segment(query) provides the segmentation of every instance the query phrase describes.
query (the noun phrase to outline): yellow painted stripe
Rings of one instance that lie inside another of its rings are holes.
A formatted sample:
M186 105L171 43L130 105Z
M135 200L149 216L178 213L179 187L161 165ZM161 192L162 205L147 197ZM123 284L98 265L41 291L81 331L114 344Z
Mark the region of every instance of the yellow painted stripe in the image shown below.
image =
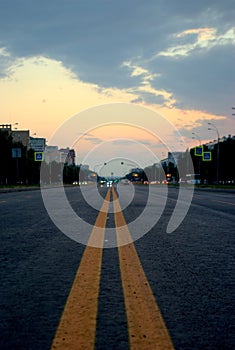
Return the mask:
M89 245L97 244L99 247L103 247L104 236L108 209L110 198L110 190L109 188L104 202L101 208L90 237L88 245L85 250L77 272L61 318L52 344L51 349L58 349L63 350L67 349L72 350L87 350L94 349L95 344L96 322L98 306L98 300L100 281L103 248L97 248Z
M139 350L170 350L174 349L172 342L162 316L153 294L146 276L143 269L134 245L124 217L115 191L112 188L113 194L116 230L119 256L119 260L125 304L127 318L129 338L130 349Z

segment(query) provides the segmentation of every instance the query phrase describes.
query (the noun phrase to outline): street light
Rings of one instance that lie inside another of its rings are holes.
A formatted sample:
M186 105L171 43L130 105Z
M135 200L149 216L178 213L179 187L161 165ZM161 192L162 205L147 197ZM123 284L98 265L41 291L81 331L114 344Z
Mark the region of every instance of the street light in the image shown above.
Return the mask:
M100 167L105 165L108 163L100 163L95 165L94 166L94 172L97 173L96 170L97 167Z
M199 136L199 135L194 132L191 133L194 135L196 135L191 138L196 139L199 141L200 147L201 145L201 140Z
M217 165L216 174L217 184L219 184L219 142L220 138L219 133L217 128L213 123L209 122L208 121L208 125L210 125L213 127L209 128L208 129L208 130L212 130L216 131L217 137Z
M196 135L191 138L196 139L199 141L200 146L201 148L201 140L199 136L199 135L194 132L191 133L194 135ZM201 159L200 158L202 157L197 157L198 159L198 166L199 174L201 174Z
M131 166L133 169L133 165L135 167L139 166L134 162L130 163L123 161L121 161L121 165L127 166Z

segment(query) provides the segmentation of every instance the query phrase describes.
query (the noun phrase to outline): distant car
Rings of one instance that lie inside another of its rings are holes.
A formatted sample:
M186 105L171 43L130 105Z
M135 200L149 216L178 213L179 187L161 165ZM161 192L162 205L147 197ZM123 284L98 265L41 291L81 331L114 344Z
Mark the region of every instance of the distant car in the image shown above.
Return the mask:
M168 185L173 183L173 182L168 180L164 180L163 179L162 184L164 184Z
M106 180L100 180L98 183L98 184L100 187L104 187L106 184Z

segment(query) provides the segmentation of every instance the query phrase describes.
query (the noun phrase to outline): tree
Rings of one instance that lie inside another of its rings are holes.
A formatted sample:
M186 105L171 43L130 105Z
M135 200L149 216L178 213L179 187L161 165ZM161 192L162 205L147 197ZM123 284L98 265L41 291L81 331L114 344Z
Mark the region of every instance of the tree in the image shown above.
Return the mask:
M0 184L8 184L10 181L11 183L12 171L12 138L8 131L6 130L1 130L0 128Z

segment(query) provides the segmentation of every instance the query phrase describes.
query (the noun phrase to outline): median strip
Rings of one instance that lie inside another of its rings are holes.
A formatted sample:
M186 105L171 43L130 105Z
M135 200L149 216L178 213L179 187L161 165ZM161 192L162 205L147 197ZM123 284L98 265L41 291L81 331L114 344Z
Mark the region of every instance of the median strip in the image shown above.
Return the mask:
M162 316L146 276L143 269L137 253L130 233L123 214L114 188L112 188L115 221L118 246L120 271L121 271L122 284L124 296L128 327L130 349L139 350L169 350L174 349L172 342Z
M85 250L76 275L62 315L52 344L51 349L58 349L63 350L67 349L72 350L85 350L94 349L95 342L96 324L98 305L98 300L100 281L103 248L97 248L93 246L103 247L104 236L108 209L110 198L110 189L109 189L106 196L97 218L87 246Z

